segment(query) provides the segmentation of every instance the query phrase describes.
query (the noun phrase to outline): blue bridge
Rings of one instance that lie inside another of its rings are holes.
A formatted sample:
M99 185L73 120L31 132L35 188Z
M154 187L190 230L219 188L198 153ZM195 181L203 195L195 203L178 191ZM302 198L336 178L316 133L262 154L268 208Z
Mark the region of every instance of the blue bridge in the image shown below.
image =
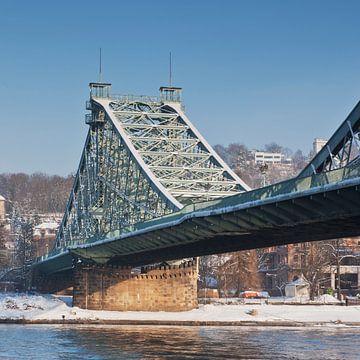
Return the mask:
M291 243L360 235L360 160L359 156L360 104L356 106L323 148L296 178L258 189L252 190L226 165L186 117L181 100L181 88L160 87L160 97L136 96L116 96L111 94L111 84L90 83L90 101L86 104L90 113L85 117L89 130L74 184L58 234L54 249L35 264L37 270L46 274L72 269L74 258L97 264L132 265L147 264L166 260Z
M187 310L197 306L197 269L194 262L188 262L187 267L149 269L136 276L131 269L136 266L219 253L293 243L360 235L360 103L356 106L323 148L295 178L252 191L223 161L201 135L186 116L181 100L181 89L174 87L160 87L160 97L136 96L116 96L111 94L111 83L90 83L90 99L87 103L88 114L85 119L89 129L78 170L54 247L50 253L40 258L33 266L33 278L46 291L73 287L74 302L77 306L94 309L127 310Z

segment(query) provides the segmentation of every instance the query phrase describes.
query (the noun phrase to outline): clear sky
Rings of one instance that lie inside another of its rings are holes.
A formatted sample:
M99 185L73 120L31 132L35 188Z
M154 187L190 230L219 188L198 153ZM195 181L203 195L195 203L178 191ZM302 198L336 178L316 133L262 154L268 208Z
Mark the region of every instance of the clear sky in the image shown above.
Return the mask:
M309 151L314 137L329 137L360 98L360 64L359 27L360 1L306 1L176 0L110 1L76 0L0 0L0 135L0 172L33 172L38 171L64 175L76 170L87 131L84 118L89 82L98 80L98 58L99 46L103 48L103 80L111 82L115 93L157 95L159 86L168 84L168 51L173 53L174 85L184 87L184 100L189 117L211 144L240 142L257 149L270 142L275 141L294 150Z

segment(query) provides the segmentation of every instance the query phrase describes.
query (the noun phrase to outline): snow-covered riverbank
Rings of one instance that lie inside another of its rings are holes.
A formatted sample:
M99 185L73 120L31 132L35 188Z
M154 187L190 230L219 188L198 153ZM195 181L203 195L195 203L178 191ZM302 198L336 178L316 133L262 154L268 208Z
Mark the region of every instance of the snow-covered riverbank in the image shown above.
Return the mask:
M28 322L39 322L64 321L84 322L119 321L119 323L126 321L143 323L150 322L168 323L172 322L197 323L202 324L223 323L227 324L244 322L258 324L258 323L269 324L273 323L286 325L297 324L343 324L360 325L360 306L316 305L285 305L257 304L235 305L222 304L200 305L198 309L185 312L126 312L104 311L85 310L67 305L62 299L47 295L8 294L0 294L0 322L5 322L11 320L16 320Z

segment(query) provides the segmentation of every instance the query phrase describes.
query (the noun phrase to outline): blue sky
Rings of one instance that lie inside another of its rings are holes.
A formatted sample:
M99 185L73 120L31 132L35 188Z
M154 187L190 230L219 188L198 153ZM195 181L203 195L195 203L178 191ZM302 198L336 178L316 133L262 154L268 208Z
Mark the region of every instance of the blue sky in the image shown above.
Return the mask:
M156 95L159 86L168 84L168 51L173 53L174 85L184 87L184 100L189 117L211 144L241 142L256 149L273 140L294 150L309 151L314 137L329 137L359 100L360 92L359 1L275 1L206 0L80 1L0 0L0 97L1 111L0 172L33 172L38 171L64 175L76 170L88 127L84 123L84 103L88 96L88 82L98 80L98 50L103 47L103 80L113 83L113 92Z

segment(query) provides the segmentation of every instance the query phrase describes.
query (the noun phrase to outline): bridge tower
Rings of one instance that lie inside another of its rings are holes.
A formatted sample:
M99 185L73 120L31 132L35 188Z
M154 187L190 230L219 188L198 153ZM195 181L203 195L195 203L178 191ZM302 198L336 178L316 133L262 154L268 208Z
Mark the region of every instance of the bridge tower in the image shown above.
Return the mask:
M185 310L196 305L196 265L192 262L178 264L174 267L148 268L136 274L130 272L129 267L174 259L307 241L316 241L347 236L360 236L360 206L360 102L353 110L324 147L298 177L251 191L223 162L187 118L182 105L180 88L166 87L160 88L160 97L111 95L111 84L91 83L91 98L86 107L92 112L85 117L89 130L79 167L53 251L34 265L35 270L46 275L48 279L55 278L67 271L75 273L75 303L81 306L106 309L154 310L159 309ZM156 289L157 297L153 298L150 289ZM152 279L151 287L143 287Z
M247 191L249 187L234 173L216 153L186 116L182 102L182 89L178 87L160 87L160 96L113 95L111 83L89 83L90 97L85 106L90 111L84 118L89 128L79 166L61 225L58 232L55 247L48 258L55 259L47 269L45 264L41 269L52 273L75 267L75 304L89 304L89 288L93 289L92 293L100 293L98 273L102 273L107 280L107 292L119 286L114 286L112 275L120 270L112 270L112 266L144 265L153 262L151 258L139 258L131 255L142 246L135 242L125 250L128 255L126 263L106 250L96 255L88 253L85 246L129 235L151 220L177 212L187 205L209 200L214 200ZM196 265L192 262L183 262L178 270L163 267L161 276L155 275L158 289L167 289L160 284L171 279L173 298L178 309L187 309L194 301L183 301L184 295L177 296L176 286L196 299ZM160 238L153 245L167 247ZM126 304L119 305L118 309L130 309ZM180 272L185 263L189 271ZM133 287L129 279L132 275L128 273L127 282ZM148 310L148 304L145 300L143 308ZM101 279L101 289L105 286Z

